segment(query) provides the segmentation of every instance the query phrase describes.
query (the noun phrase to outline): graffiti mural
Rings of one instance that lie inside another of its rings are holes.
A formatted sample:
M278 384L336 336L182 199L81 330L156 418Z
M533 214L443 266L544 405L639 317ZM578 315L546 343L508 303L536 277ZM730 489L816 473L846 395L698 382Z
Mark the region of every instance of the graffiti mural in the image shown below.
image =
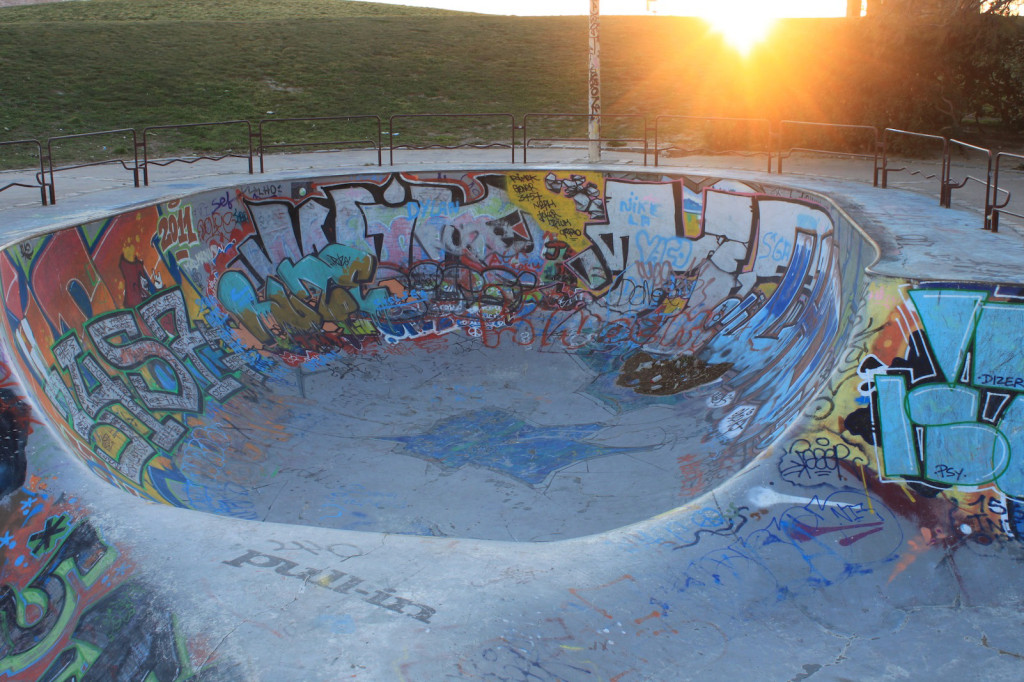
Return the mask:
M1020 456L1024 435L1024 377L1024 369L1015 338L1024 324L1024 302L1019 289L1002 287L980 289L940 283L925 283L898 289L903 298L892 323L899 326L905 351L897 355L873 353L863 357L857 372L871 385L870 405L858 409L849 419L854 431L872 445L884 479L911 482L938 490L962 491L988 489L1018 501L1024 494Z

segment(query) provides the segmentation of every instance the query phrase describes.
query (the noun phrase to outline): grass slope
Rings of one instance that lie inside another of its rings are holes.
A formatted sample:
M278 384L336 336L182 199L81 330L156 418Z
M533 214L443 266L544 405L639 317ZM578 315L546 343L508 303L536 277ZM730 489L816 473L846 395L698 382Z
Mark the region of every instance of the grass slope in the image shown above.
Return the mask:
M344 0L289 0L280 2L264 0L75 0L56 4L16 6L4 9L2 16L4 23L25 22L45 22L52 23L73 22L118 21L138 22L149 21L272 21L301 18L310 20L341 19L364 16L449 16L467 14L447 10Z
M0 9L0 140L36 138L120 128L237 119L411 113L586 112L586 17L501 17L338 0L91 0ZM727 49L696 20L665 17L603 17L602 22L603 112L613 114L775 115L782 112L777 102L797 103L813 116L817 99L806 94L822 76L824 64L810 55L825 51L842 23L831 20L791 23L775 42L789 47L767 59L745 61ZM244 146L244 133L226 128L160 135L162 154L181 149L212 150ZM287 132L286 139L338 139L359 133L353 127L324 125ZM109 142L125 152L124 140L92 140L60 153L78 158L104 154ZM25 159L0 150L0 165L24 165ZM461 140L459 130L437 130L437 141ZM482 126L477 136L501 136L502 127Z

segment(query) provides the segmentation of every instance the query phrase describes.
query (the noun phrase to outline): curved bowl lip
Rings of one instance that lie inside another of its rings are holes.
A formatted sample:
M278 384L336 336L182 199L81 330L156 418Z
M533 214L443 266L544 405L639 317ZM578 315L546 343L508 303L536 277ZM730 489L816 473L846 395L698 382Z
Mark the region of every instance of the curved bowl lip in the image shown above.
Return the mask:
M111 187L89 195L96 201L115 195L144 192L145 196L133 197L129 202L73 212L68 209L51 221L39 213L24 221L35 225L29 225L16 236L9 236L0 242L0 252L26 240L89 223L111 218L120 214L175 200L182 200L201 193L230 189L245 184L250 185L275 181L316 180L361 175L381 175L393 173L472 172L534 172L548 170L582 170L598 172L621 172L678 177L695 176L745 182L753 182L806 192L839 212L874 249L876 255L864 271L877 275L873 268L882 257L882 250L878 242L823 188L809 188L795 176L773 176L762 172L731 169L638 166L626 163L550 163L530 164L461 162L378 166L338 166L275 171L256 175L242 173L204 176L171 182L165 185L140 187ZM842 187L836 186L836 194L842 195ZM59 211L65 204L52 206ZM797 182L786 182L781 178L787 178Z

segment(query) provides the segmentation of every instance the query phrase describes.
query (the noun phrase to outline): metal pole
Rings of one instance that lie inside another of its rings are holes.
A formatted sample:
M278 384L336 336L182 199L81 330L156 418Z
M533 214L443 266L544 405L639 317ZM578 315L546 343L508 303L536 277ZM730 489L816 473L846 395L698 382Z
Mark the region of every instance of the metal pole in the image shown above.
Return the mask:
M590 0L588 66L589 64L588 93L589 116L588 123L588 135L589 143L588 158L591 163L600 161L601 155L601 142L600 117L601 111L600 88L599 9L599 0Z

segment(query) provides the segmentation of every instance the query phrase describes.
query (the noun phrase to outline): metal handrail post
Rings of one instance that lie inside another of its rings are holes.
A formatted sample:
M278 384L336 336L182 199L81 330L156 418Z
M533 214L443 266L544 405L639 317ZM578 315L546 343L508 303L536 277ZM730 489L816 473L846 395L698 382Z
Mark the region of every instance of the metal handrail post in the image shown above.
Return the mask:
M644 150L643 155L644 161L643 165L647 166L648 162L649 140L649 135L650 129L649 129L646 117L644 119Z
M264 120L260 119L258 126L258 143L257 150L259 158L260 170L260 174L265 173L264 144Z
M48 138L47 143L47 156L50 180L49 179L51 206L56 204L55 187L55 179L53 161L52 144L53 138Z
M781 175L783 172L783 143L782 145L783 136L782 121L778 121L778 129L772 130L770 129L771 140L776 146L777 155L776 168L777 174Z
M34 187L40 190L41 206L47 206L45 157L41 143L36 139L21 139L23 140L0 141L0 147L29 146L34 146L40 170L34 173L35 184L27 184L16 180L7 184L0 186L0 192L15 187L19 187L30 188Z
M144 129L142 132L142 181L147 187L150 186L150 145L145 135Z
M993 185L991 189L991 194L989 214L986 217L985 229L989 230L993 232L998 232L998 222L999 208L997 194L999 190L999 177L1000 163L1004 153L998 152L995 158L993 181ZM1008 192L1007 204L1009 203L1010 197Z
M138 147L138 142L137 133L133 127L132 131L133 141L132 145L133 147L133 157L134 161L133 176L133 184L137 189L139 186L139 170Z
M659 118L656 116L654 127L654 166L659 167L660 158L659 135Z
M940 205L946 208L951 207L951 193L952 189L950 186L951 181L950 176L951 162L949 145L948 144L948 138L944 141L942 161L942 173L940 197Z
M393 157L394 151L394 114L389 119L389 165L393 167L394 163Z
M528 114L524 114L522 123L521 127L523 136L523 163L526 164L527 162L528 137L527 132L527 124Z
M249 120L245 120L247 128L248 154L248 173L252 176L254 173L253 144L252 145L253 139L252 125Z
M148 163L148 141L146 133L146 129L143 132L142 144L143 152L143 174L144 184L147 188L149 186Z
M879 172L880 174L879 156L880 152L884 155L884 146L878 137L876 128L876 137L874 146L873 165L873 187L879 187Z
M985 194L985 225L983 225L983 230L987 225L987 219L992 210L992 202L991 198L992 186L993 161L991 153L990 151L988 155L986 191Z
M1010 204L1012 197L1012 193L1008 190L1000 190L999 185L999 175L1003 158L1010 158L1024 161L1024 155L1010 153L1008 152L998 152L995 156L994 173L991 193L990 210L990 217L986 228L993 232L998 232L999 217L1001 213L1008 213L1017 217L1024 218L1022 214L1001 210ZM1002 203L998 200L999 191L1005 192L1006 198Z
M38 152L40 168L40 173L36 181L40 184L41 202L43 206L47 206L47 187L43 152L41 144L37 141Z
M881 179L883 189L887 189L888 169L888 139L885 133L889 130L887 129L883 130L882 148L883 156L882 156Z
M382 126L381 121L379 116L376 117L377 137L376 143L377 151L378 163L378 167L382 167L382 143L381 139L382 133Z

